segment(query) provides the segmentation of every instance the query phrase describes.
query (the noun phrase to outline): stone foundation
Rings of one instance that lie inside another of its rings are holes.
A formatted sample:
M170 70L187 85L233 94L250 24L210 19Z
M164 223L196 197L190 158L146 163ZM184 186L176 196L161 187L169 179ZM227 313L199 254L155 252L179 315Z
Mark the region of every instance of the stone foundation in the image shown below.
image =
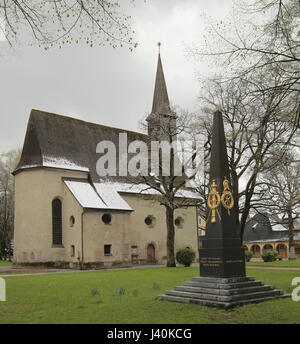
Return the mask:
M68 262L59 261L55 262L46 262L24 263L13 263L13 267L18 268L22 268L45 269L49 268L50 269L72 269L77 270L81 269L81 263L79 262ZM130 267L133 265L128 263L122 262L86 262L88 263L84 263L83 268L85 270L93 270L109 268L115 268Z
M168 291L163 295L156 297L160 300L166 300L175 302L201 304L199 305L219 307L227 309L251 303L256 303L269 300L291 296L270 285L266 285L261 281L255 281L255 279L251 277L220 278L202 277L196 277L189 281L184 282L182 286L176 286L174 290Z

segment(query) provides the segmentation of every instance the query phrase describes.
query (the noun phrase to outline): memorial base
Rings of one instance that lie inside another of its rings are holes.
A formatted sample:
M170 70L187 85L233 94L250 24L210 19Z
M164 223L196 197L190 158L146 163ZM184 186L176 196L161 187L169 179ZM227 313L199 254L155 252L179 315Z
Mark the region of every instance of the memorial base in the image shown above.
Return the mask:
M278 289L276 289L270 285L266 285L261 281L255 281L255 279L251 277L218 278L205 277L196 277L189 281L184 282L182 286L176 286L174 290L168 291L163 295L159 295L156 299L185 303L190 303L223 308L227 309L251 303L256 303L279 298L288 297L289 295Z

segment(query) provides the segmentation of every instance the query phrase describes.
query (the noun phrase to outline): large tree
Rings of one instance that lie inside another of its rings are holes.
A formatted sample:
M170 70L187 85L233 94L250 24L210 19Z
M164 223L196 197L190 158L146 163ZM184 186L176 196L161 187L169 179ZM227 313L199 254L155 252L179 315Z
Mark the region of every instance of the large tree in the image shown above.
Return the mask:
M207 82L201 96L202 111L197 124L199 129L210 139L212 113L218 107L223 114L230 170L237 217L236 222L242 240L246 223L252 204L253 198L256 194L260 182L259 177L261 173L271 170L281 160L289 146L296 145L295 133L296 129L294 122L298 119L297 104L290 104L289 99L283 100L281 94L275 93L258 97L251 96L254 82L236 79L227 84L217 81ZM207 192L207 177L203 183L197 186L203 198ZM277 151L276 160L273 152ZM206 149L209 151L209 141Z
M211 113L217 106L223 111L226 129L231 174L235 196L237 200L235 207L239 207L240 217L237 222L242 237L252 201L260 182L259 175L272 167L269 163L274 151L278 152L277 159L278 163L289 145L299 148L299 141L296 134L299 127L300 109L300 6L298 0L252 0L246 3L241 1L237 2L232 15L227 21L209 22L202 44L191 47L190 52L198 58L202 58L213 65L214 73L209 81L205 80L205 85L201 90L201 100L206 113ZM203 126L209 130L209 120L201 121ZM277 162L273 161L274 168Z
M5 259L11 256L11 242L13 238L14 210L14 181L13 177L11 173L14 169L20 157L20 150L14 150L0 155L0 259Z
M248 2L237 2L232 15L228 20L217 22L210 21L202 43L190 49L191 53L198 57L206 59L219 67L219 74L214 76L223 82L229 82L234 79L247 80L253 82L252 95L266 95L270 96L281 93L281 100L288 98L298 106L298 113L300 110L300 5L298 0L252 0ZM257 78L264 82L256 83Z
M300 165L299 154L293 149L289 149L278 161L277 156L278 152L274 149L273 153L273 157L269 163L272 165L272 168L261 174L259 178L259 184L257 192L252 201L252 207L260 212L266 212L273 215L271 221L274 224L283 224L288 228L289 238L289 259L295 259L294 236L294 231L295 223L300 217Z
M37 1L33 0L0 0L0 29L12 47L15 43L19 36L25 32L30 32L34 42L47 49L54 44L58 45L76 43L82 40L91 46L96 43L100 45L108 44L114 47L126 45L131 49L137 44L133 40L133 31L130 25L130 16L124 15L121 10L121 3L124 7L124 1L108 0L41 0Z

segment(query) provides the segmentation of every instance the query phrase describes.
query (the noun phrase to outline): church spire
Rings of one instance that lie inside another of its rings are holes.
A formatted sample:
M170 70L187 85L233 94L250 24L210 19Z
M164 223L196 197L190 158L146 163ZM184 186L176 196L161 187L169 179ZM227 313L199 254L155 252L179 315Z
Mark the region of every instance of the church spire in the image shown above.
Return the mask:
M155 86L153 100L152 113L155 114L167 114L171 115L170 105L168 95L166 84L164 76L162 64L160 54L160 49L161 43L158 43L159 51L158 58L158 62L156 76Z

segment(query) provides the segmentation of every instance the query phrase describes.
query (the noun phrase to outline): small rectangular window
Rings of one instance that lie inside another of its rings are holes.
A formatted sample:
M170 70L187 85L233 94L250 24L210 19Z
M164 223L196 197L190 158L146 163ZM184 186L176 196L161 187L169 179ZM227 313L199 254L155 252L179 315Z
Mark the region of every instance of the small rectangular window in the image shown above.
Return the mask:
M112 245L104 245L104 255L112 255L111 251Z
M73 245L71 245L71 257L75 257L75 246Z

